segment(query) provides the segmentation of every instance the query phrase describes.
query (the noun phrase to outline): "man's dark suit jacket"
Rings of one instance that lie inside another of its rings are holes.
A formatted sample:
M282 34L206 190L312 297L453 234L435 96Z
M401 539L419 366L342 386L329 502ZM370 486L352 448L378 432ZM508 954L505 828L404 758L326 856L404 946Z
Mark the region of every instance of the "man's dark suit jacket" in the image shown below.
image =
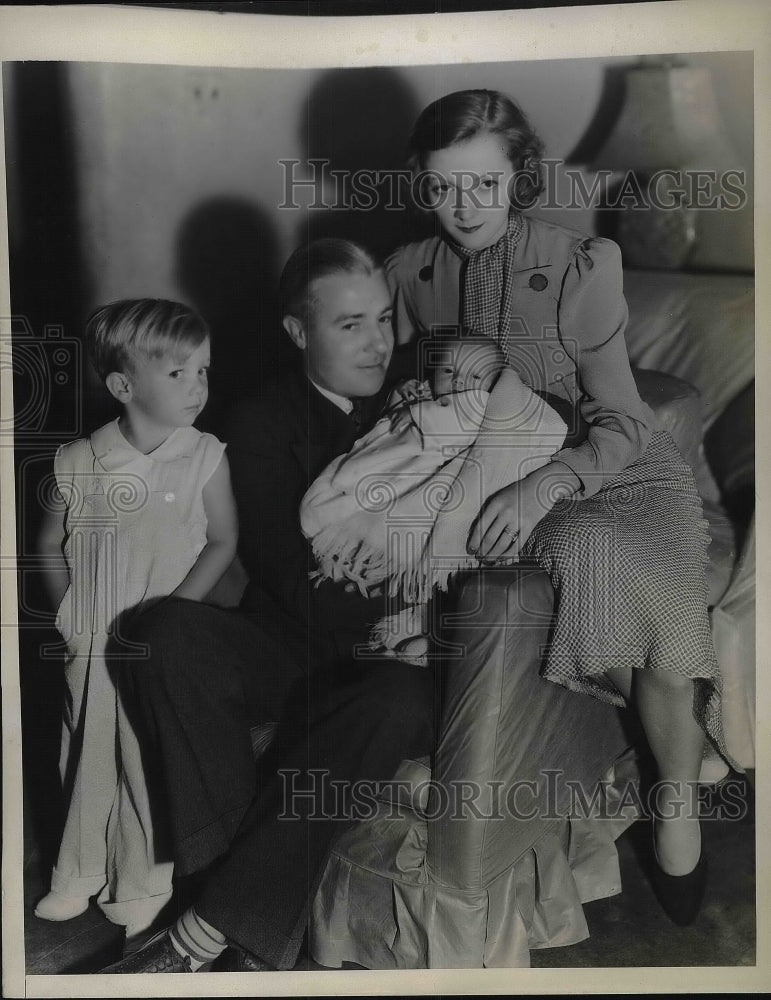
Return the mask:
M365 643L370 625L385 613L383 599L364 599L358 592L346 593L342 584L327 581L318 586L308 581L315 566L310 545L302 535L299 522L299 509L303 495L315 478L332 459L349 450L358 434L352 418L318 392L303 373L293 373L263 390L259 398L241 401L232 412L225 437L239 516L239 554L250 580L242 600L241 609L256 614L265 628L286 643L304 668L324 662L350 660L354 645ZM365 428L372 421L383 400L381 394L363 402Z

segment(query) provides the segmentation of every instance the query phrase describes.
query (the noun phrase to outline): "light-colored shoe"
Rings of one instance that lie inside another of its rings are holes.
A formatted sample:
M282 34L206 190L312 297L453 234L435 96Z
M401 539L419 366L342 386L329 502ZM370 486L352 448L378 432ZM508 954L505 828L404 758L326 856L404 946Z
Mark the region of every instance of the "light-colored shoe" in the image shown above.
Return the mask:
M52 890L39 901L34 911L35 916L41 919L59 922L66 921L78 917L88 909L89 897L69 897Z

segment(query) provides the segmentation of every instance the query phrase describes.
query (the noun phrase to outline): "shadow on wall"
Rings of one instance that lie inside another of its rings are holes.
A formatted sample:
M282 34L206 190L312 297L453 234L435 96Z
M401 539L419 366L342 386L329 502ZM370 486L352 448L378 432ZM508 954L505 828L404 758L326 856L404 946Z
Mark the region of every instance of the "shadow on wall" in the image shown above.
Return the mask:
M175 253L177 281L188 299L203 315L211 327L213 338L213 360L209 402L199 426L217 430L234 399L252 394L258 385L278 377L293 363L294 351L280 324L277 290L280 267L276 234L267 214L260 207L246 199L224 196L203 201L188 214L177 232Z
M421 224L404 203L408 193L408 184L397 188L389 178L394 171L405 168L407 139L420 109L412 89L398 71L387 68L337 69L323 74L310 93L301 127L301 138L306 159L326 160L324 200L328 208L308 209L306 223L298 230L298 241L331 236L352 239L370 248L376 255L385 256L398 246L420 236ZM354 177L367 184L365 193L357 198L351 187ZM330 175L333 170L346 180L344 185Z
M566 164L579 165L591 163L603 147L615 125L622 111L626 97L627 86L626 80L628 65L604 66L601 94L595 111L585 131L574 148L565 158Z
M82 258L75 156L75 134L64 63L18 62L3 66L6 119L10 294L13 318L14 448L17 524L16 540L19 629L19 679L21 699L25 798L25 819L38 833L36 860L48 879L61 831L61 796L58 773L64 676L59 661L42 657L42 647L60 641L43 583L36 544L43 506L44 484L51 471L56 445L81 435L92 426L95 415L89 395L84 393L79 341L89 294L89 277Z
M623 109L627 92L627 65L604 67L602 89L596 110L585 132L575 147L566 157L565 162L569 165L583 165L593 163L610 135ZM619 215L618 211L604 209L595 213L596 235L611 239L617 238Z

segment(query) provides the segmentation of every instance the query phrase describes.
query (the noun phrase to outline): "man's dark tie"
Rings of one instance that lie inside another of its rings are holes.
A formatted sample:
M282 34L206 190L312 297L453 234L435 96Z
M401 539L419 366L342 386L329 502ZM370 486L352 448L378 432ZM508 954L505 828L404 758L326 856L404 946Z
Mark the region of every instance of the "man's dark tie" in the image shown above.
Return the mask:
M358 435L362 428L364 416L363 415L363 402L361 398L354 398L352 401L352 408L350 416L358 437Z

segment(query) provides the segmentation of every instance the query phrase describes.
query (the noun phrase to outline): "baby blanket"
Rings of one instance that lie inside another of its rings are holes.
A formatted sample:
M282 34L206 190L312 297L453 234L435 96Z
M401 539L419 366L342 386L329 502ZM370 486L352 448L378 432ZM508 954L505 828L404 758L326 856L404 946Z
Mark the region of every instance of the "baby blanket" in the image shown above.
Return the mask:
M395 413L381 418L370 432L356 442L350 452L333 461L308 490L301 505L301 528L311 541L320 579L353 580L364 595L373 585L385 583L389 596L400 595L408 605L423 605L435 589L446 590L452 573L478 566L478 560L465 551L471 528L485 502L503 487L521 479L546 463L565 441L566 424L548 404L523 383L512 369L504 369L491 393L475 390L405 405ZM389 630L381 622L372 634L385 643Z

